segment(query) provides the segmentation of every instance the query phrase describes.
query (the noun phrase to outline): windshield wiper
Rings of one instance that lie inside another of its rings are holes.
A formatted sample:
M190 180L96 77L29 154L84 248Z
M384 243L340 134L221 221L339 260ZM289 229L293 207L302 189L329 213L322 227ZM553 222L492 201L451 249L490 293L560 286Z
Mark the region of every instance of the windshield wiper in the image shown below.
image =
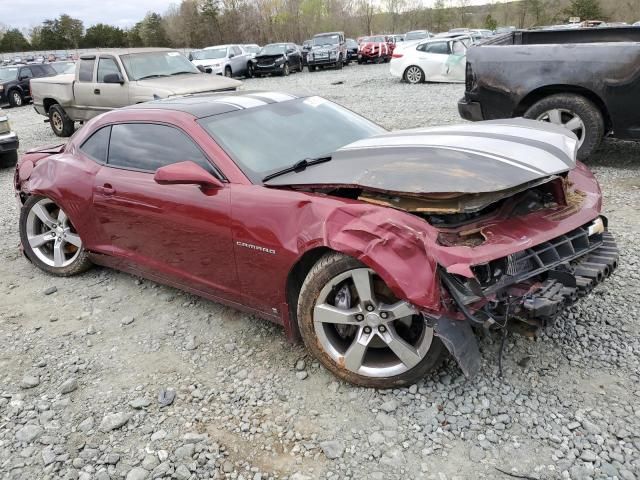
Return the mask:
M279 176L289 173L294 172L298 173L305 170L307 167L318 164L328 162L333 158L330 156L324 156L326 157L309 158L301 160L297 162L289 167L279 170L264 177L262 180L263 183L268 181Z
M167 77L169 75L163 74L152 74L150 75L144 76L140 78L136 79L138 80L142 80L146 79L155 78Z
M170 74L171 76L183 74L195 74L199 72L187 71L180 71L178 72L177 72Z

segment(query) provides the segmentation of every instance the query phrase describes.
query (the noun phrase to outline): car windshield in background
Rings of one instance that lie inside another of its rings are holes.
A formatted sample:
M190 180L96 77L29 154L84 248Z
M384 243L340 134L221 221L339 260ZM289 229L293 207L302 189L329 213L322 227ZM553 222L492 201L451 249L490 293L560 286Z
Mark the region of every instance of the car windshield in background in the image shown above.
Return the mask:
M164 77L174 75L181 73L200 73L198 69L185 57L178 52L168 51L170 52L148 52L122 55L121 58L130 80L139 80L147 78Z
M219 59L225 58L227 54L227 48L216 48L214 49L207 49L195 52L192 55L194 60Z
M282 54L285 52L286 46L285 44L272 44L264 46L260 52L260 54L265 55L271 55Z
M405 35L405 41L416 40L424 39L427 38L427 34L424 32L410 32Z
M18 69L16 68L0 68L0 81L5 82L5 81L14 80L17 76Z
M251 53L257 53L260 51L260 47L256 46L245 46L244 49L246 52Z
M235 161L252 182L258 183L267 175L305 159L323 157L329 155L341 147L355 141L385 132L383 128L368 120L340 106L320 97L307 98L275 103L269 105L201 119L198 121ZM288 139L297 139L293 143Z
M53 69L59 74L64 74L75 73L75 63L73 62L64 62L62 63L52 63L50 64Z
M346 42L347 47L350 48L357 48L358 44L355 40L351 39L348 39Z
M324 35L322 36L318 36L313 38L313 44L316 46L330 45L334 45L339 44L339 35Z

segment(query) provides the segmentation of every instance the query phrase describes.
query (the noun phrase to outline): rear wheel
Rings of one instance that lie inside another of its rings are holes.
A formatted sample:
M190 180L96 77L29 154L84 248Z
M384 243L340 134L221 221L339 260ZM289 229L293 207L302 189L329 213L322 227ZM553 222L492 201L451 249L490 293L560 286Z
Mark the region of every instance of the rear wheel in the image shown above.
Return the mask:
M604 136L604 120L600 109L592 102L583 96L574 94L557 94L544 98L537 102L525 112L524 117L554 124L561 126L573 132L578 137L578 159L583 160L590 156L600 144Z
M21 93L17 90L12 90L9 94L9 103L11 107L19 107L23 105L24 103L24 98Z
M58 137L69 137L74 133L75 127L74 122L69 118L64 110L60 105L56 104L51 106L49 110L49 119L52 130Z
M408 83L413 84L422 83L424 80L424 73L420 67L413 65L406 69L404 74L404 78Z
M20 219L20 237L26 255L37 267L49 273L59 276L70 276L87 270L91 265L88 255L83 246L82 240L65 212L49 198L41 196L33 196L28 198L21 210Z
M302 286L299 298L297 311L299 328L306 346L323 365L341 379L363 386L382 388L390 388L414 383L439 364L445 353L443 346L417 310L406 301L396 298L386 284L376 273L353 258L339 253L333 253L323 256L309 273Z
M11 151L13 152L9 152L2 154L0 154L0 168L5 168L15 166L17 162L18 158L18 152L16 151Z
M232 77L232 70L230 66L226 66L224 72L224 76L227 77Z

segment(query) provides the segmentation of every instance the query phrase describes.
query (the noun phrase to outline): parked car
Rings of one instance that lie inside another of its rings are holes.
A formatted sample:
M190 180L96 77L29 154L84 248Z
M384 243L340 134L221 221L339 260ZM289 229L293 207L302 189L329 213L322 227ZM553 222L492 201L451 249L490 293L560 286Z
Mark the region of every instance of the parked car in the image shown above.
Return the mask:
M312 72L319 68L332 67L340 69L347 63L348 57L345 37L343 32L329 32L314 35L312 48L307 55L307 63L309 71Z
M32 80L57 75L56 71L50 65L37 65L29 65L5 67L0 68L0 105L7 103L12 107L18 107L31 100L30 84Z
M79 121L83 122L109 110L168 96L234 90L242 83L237 80L204 74L178 51L159 48L128 48L104 50L82 55L77 63L75 74L36 79L30 84L36 111L40 114L48 117L51 128L56 135L66 138L74 133L74 122Z
M252 61L253 76L260 77L269 74L274 74L286 76L295 71L302 72L303 67L302 60L302 55L294 43L274 43L264 46Z
M17 134L12 131L8 118L0 108L0 167L9 167L14 165L17 163L18 157L19 140Z
M433 37L433 34L426 30L416 30L407 32L404 36L404 42L408 42L427 39Z
M49 64L58 74L74 74L76 67L76 62L67 61L65 62L53 62Z
M254 58L258 54L262 47L256 44L245 44L240 47L244 50L244 51L249 59Z
M206 72L228 77L239 76L247 76L249 72L250 55L243 50L240 45L220 45L208 47L192 53L193 58L192 62L194 65L203 67L212 70Z
M589 158L606 134L616 138L640 140L640 117L636 109L640 84L640 29L633 27L616 27L567 30L541 30L517 32L495 37L469 49L467 58L465 95L458 105L461 117L471 120L496 119L522 116L560 125L572 131L580 139L579 159Z
M244 91L222 95L186 96L154 101L116 110L89 121L66 145L31 151L21 157L15 175L16 196L21 203L19 229L22 247L28 260L47 273L60 276L79 274L95 264L117 268L242 309L282 325L290 339L301 336L308 349L327 369L345 381L369 387L396 388L414 383L439 365L448 349L469 377L480 372L480 354L472 327L499 329L509 324L533 332L553 324L560 312L607 278L618 265L618 249L601 214L602 194L595 178L583 164L576 165L577 139L564 129L524 119L391 132L321 97L297 97L283 93Z
M358 63L361 64L369 62L380 63L385 62L389 62L392 56L395 46L392 40L387 35L372 35L374 36L364 37L359 45L358 54Z
M347 59L347 65L352 61L357 61L358 57L358 51L359 45L355 39L348 38L346 39Z
M390 65L390 74L412 84L422 83L426 81L433 82L461 83L465 81L466 52L467 48L462 38L435 38L423 41L414 47L405 48L400 51L394 52Z

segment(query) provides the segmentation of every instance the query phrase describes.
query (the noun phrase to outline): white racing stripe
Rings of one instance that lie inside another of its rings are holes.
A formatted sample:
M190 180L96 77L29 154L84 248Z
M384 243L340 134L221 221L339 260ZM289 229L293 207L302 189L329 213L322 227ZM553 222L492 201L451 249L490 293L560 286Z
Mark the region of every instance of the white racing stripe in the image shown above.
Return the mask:
M476 137L462 133L457 138L463 140L456 142L456 136L431 134L427 135L406 135L398 136L388 135L360 140L344 147L340 150L347 151L360 149L409 147L416 148L443 148L476 154L484 156L537 173L553 174L565 171L570 168L564 161L547 151L527 144L493 138Z

